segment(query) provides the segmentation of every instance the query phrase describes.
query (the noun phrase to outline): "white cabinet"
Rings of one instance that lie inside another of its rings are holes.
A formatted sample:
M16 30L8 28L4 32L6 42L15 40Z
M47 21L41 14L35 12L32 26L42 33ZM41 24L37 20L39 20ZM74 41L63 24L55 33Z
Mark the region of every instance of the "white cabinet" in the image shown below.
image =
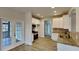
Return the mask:
M52 33L52 38L51 36L52 40L57 41L58 41L58 33Z

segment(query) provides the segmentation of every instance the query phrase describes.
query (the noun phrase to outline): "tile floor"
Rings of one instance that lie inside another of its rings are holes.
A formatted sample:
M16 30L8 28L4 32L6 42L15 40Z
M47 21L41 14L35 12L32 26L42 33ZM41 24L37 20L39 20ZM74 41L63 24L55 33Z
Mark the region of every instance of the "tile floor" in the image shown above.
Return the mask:
M68 39L62 38L58 39L58 41L56 42L51 39L50 40L47 36L46 38L38 38L38 39L34 41L32 46L26 45L24 44L15 48L10 50L11 51L57 51L57 43L60 43L73 46L78 46L79 48L79 46L76 41L72 39ZM78 42L79 42L79 41L78 40Z
M51 39L45 38L40 38L36 40L35 39L35 43L34 41L32 46L26 45L24 44L15 48L10 50L11 51L56 51L57 50L57 46L56 42L52 41Z

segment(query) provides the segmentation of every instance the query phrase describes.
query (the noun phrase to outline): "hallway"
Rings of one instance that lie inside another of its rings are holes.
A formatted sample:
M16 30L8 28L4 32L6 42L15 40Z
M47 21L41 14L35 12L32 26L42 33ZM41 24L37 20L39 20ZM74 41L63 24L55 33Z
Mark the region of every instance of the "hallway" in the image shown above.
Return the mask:
M37 39L35 42L34 41L32 46L24 45L24 44L15 48L10 50L11 51L56 51L57 50L57 46L56 42L52 41L51 39L45 38L41 38Z

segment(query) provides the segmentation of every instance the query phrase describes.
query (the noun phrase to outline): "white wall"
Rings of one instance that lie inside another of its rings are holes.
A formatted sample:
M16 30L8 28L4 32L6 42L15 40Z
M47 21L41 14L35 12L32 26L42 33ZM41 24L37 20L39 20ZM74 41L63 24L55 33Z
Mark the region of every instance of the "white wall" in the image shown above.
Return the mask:
M25 16L25 44L32 45L32 39L33 41L32 34L32 16L31 12L27 12Z
M1 49L1 29L0 31L0 51ZM1 28L1 18L0 20L0 30Z
M39 25L40 25L40 20L35 18L32 18L32 24L35 24L35 26L36 24L35 31L39 31L39 26L36 25ZM38 34L39 34L39 33L38 32Z
M76 11L76 32L79 32L79 8L77 6Z
M76 41L79 46L79 7L75 7L77 8L72 8L76 10Z
M63 23L64 29L68 29L71 30L71 18L70 20L69 15L64 15L63 18Z
M76 32L76 14L75 13L71 13L71 32Z
M39 33L39 37L44 37L44 19L41 19L40 22Z
M40 24L40 20L35 18L32 18L32 24Z

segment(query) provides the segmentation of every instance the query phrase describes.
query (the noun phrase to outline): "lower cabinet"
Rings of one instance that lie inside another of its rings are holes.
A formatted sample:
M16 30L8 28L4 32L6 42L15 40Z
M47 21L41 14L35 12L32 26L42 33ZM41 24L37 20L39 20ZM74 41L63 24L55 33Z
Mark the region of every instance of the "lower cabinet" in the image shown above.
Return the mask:
M51 39L55 41L58 41L58 33L52 33L52 35Z

